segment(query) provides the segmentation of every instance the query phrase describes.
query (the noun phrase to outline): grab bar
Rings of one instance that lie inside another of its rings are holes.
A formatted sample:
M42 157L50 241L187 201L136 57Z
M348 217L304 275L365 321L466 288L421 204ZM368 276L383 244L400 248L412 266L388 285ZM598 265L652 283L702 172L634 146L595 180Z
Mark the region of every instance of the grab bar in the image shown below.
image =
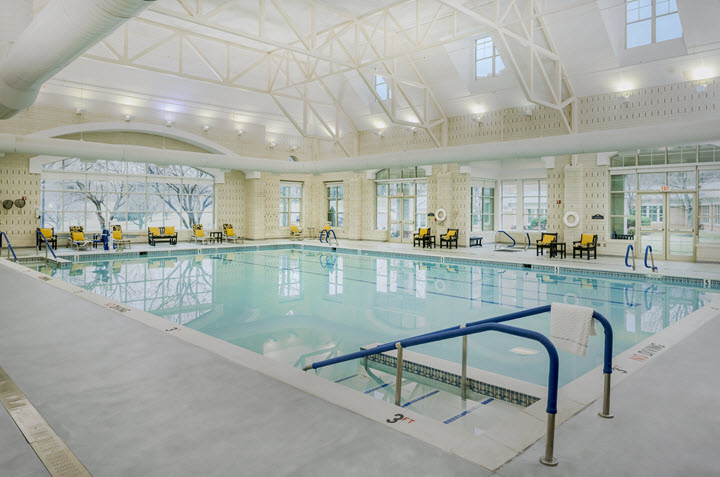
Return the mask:
M508 248L513 247L515 247L516 243L515 239L513 237L503 230L499 230L501 231L496 232L496 238L495 242L496 246L495 248L497 248L497 235L499 234L503 234L509 237L512 241L512 245L509 245Z
M463 336L464 340L467 335L490 331L495 331L534 340L543 345L548 353L549 359L548 392L548 402L546 408L547 418L547 433L545 455L539 459L543 464L552 466L557 465L557 460L553 457L554 445L555 416L557 412L557 404L559 365L557 350L550 340L539 332L497 323L485 323L483 324L435 333L430 336L420 336L399 341L393 344L384 345L364 351L358 352L306 366L304 370L314 369L347 360L342 358L354 359L396 349L397 353L397 368L395 384L395 405L400 406L401 400L401 389L403 365L403 349L419 345Z
M634 248L632 244L629 244L627 250L626 249L625 263L627 267L628 267L632 266L628 263L629 254L631 250L633 251L632 260L633 260L632 269L636 271L635 259L635 255Z
M2 244L2 237L4 236L7 243L8 249L8 260L10 257L10 253L11 251L15 261L16 263L18 259L10 242L10 241L5 232L0 232L0 252L1 254Z
M652 272L658 272L658 268L654 265L654 258L652 252L652 248L649 244L646 248L645 253L644 264L646 268L650 268ZM650 255L652 266L648 265L647 260L648 256L648 252Z
M389 342L367 350L363 350L338 357L314 363L303 368L304 370L315 369L396 349L398 353L397 375L401 376L402 370L402 347L412 346L462 336L463 340L461 391L465 398L467 387L467 335L488 330L507 332L496 328L482 328L488 325L497 325L503 322L514 320L551 311L551 304L535 308L512 313L428 333L396 342ZM597 311L593 311L593 317L602 324L605 336L603 363L604 385L602 410L597 414L604 418L612 418L610 411L610 401L612 362L613 334L612 327L609 321ZM554 413L550 413L551 405L550 398L551 390L549 390L548 405L548 414L553 414L552 418L548 417L548 437L546 443L546 452L545 461L540 461L547 465L553 465L552 450L553 445L551 432L554 432ZM548 339L539 333L505 325L499 325L516 330L531 333L536 333L546 340ZM401 391L397 385L396 390L396 405L399 405ZM552 430L549 424L552 419ZM529 336L523 336L532 339L536 339ZM549 455L547 446L550 446ZM398 379L396 375L396 384Z
M320 236L320 241L322 244L323 240L323 236L325 236L325 241L329 246L330 244L329 240L330 234L331 231L336 244L336 245L340 245L335 234L334 230L331 229L329 230L322 229Z
M47 258L47 254L48 250L52 253L53 257L57 260L57 257L55 253L42 232L38 231L35 233L40 237L42 238L45 243L46 247L46 260ZM38 249L39 247L39 241L38 243Z

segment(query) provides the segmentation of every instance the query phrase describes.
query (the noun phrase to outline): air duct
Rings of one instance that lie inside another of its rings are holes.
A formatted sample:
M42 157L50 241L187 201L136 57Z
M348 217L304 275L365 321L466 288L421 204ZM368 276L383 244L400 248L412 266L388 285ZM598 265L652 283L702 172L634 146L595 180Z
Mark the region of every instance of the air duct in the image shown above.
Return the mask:
M432 149L418 150L314 161L291 162L284 160L251 157L234 154L223 154L176 151L140 146L120 145L32 136L20 136L0 133L0 153L13 153L29 155L43 155L94 160L101 158L111 160L131 161L209 167L221 169L285 173L320 173L363 170L453 163L467 163L491 160L534 158L549 156L604 152L610 150L626 151L641 148L661 147L671 145L690 145L716 142L720 136L720 119L716 116L700 121L670 121L663 124L611 130L604 130L570 135L533 138L518 140Z
M49 3L16 40L10 49L7 56L0 61L0 119L7 119L32 105L37 97L40 86L75 59L108 35L128 20L138 14L152 2L145 0L54 0Z

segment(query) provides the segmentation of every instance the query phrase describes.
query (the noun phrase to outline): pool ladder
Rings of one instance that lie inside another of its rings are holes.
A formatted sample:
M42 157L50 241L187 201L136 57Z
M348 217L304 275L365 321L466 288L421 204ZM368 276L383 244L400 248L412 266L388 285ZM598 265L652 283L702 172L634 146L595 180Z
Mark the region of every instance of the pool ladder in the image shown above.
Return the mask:
M17 262L17 257L11 244L10 241L5 232L0 232L0 253L1 255L2 245L2 238L4 235L5 239L6 243L7 241L8 251L7 258L10 259L10 254L12 251L12 256L14 257L14 261Z
M547 419L547 432L545 454L539 461L545 465L552 466L558 465L554 455L554 443L555 417L557 413L557 405L559 362L556 348L548 338L539 332L502 324L504 322L544 313L551 312L551 304L539 307L440 330L394 342L389 342L376 347L313 363L304 367L303 370L315 369L339 363L396 350L395 406L401 406L403 362L403 349L414 346L459 337L463 337L462 356L461 397L466 400L467 390L467 335L491 331L517 336L537 341L545 347L549 357ZM602 410L597 414L604 418L612 418L610 411L610 396L612 365L613 332L609 321L595 310L592 316L601 323L604 329L605 336L603 365L604 385Z
M36 233L36 240L38 252L40 251L41 244L40 241L40 237L45 242L46 248L46 252L45 257L47 261L48 258L48 251L50 251L51 252L53 257L57 260L57 256L44 235L39 229Z
M320 234L320 242L323 243L323 238L325 238L324 242L328 244L329 245L331 244L330 239L330 234L332 231L332 237L335 241L335 245L338 247L339 243L334 231L333 229L327 230L323 229Z

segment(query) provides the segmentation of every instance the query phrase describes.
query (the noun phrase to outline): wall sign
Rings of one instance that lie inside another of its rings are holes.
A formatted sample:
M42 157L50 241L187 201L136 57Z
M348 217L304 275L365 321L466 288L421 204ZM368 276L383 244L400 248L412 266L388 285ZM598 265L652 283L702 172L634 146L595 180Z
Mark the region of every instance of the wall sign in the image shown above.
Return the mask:
M604 216L600 214L596 214L592 216L592 219L604 219Z

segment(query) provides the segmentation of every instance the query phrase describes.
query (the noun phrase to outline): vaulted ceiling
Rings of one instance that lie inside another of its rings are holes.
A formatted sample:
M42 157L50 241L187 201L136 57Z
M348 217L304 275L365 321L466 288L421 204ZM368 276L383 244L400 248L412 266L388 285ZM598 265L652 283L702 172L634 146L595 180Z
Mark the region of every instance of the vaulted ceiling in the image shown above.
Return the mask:
M575 98L617 90L619 82L634 88L691 80L699 67L717 76L720 71L720 31L715 23L720 16L720 3L715 0L677 0L684 35L681 39L625 50L625 0L363 0L160 0L64 69L48 86L62 82L95 91L141 94L222 108L247 121L337 143L348 133L375 128L380 124L397 124L426 129L439 147L438 129L451 116L518 106L540 105L563 111L568 131L572 128L570 113ZM506 68L495 76L475 79L475 39L491 35ZM375 87L375 76L383 78L391 90L390 99L380 98ZM45 2L35 1L39 10Z

